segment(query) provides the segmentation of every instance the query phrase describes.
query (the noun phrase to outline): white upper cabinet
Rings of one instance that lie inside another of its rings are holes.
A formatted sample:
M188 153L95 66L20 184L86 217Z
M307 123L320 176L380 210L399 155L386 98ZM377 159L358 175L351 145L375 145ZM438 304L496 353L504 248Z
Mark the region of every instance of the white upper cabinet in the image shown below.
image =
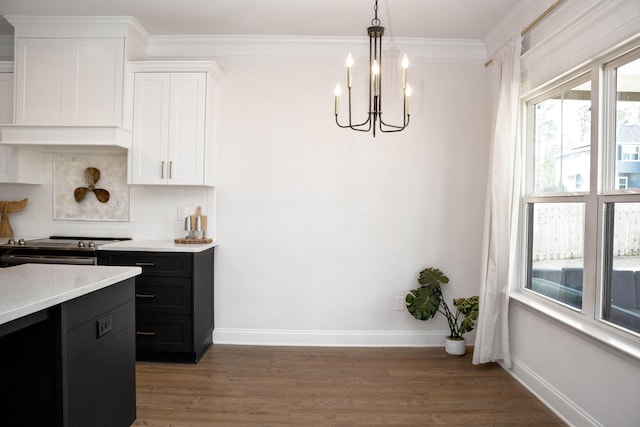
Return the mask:
M213 185L215 148L214 139L216 105L215 101L218 72L210 62L197 63L193 62L151 62L134 64L133 142L130 157L130 184ZM216 70L215 74L208 69Z
M42 180L42 153L36 151L8 146L4 146L0 144L0 183L18 183L41 184ZM11 124L13 120L13 64L7 63L0 63L0 124Z
M58 38L25 38L16 39L16 114L15 123L19 125L63 125L86 126L121 126L122 120L124 72L124 38L82 38L78 39Z
M27 146L45 151L52 148L78 149L82 147L95 147L118 150L130 148L131 144L129 104L125 102L132 89L127 84L125 69L127 60L140 59L144 54L149 35L134 18L113 16L3 16L14 26L15 96L13 126L3 126L0 143L16 146Z

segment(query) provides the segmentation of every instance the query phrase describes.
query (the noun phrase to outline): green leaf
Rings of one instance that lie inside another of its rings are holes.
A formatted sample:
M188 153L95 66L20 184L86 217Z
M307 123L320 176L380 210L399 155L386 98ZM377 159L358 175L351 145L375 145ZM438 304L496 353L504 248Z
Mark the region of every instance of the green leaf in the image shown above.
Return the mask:
M433 318L437 312L440 302L440 296L427 288L421 287L410 291L406 297L407 309L417 320L427 320Z
M428 267L421 271L419 275L418 283L424 286L435 288L439 288L441 284L445 284L449 282L449 278L440 270L432 267Z

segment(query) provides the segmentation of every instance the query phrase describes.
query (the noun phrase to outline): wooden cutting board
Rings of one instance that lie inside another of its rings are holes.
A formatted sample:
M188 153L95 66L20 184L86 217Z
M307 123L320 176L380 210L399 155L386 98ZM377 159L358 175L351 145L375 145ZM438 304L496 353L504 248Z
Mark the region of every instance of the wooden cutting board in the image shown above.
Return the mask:
M201 244L212 243L213 240L210 238L203 238L199 239L193 238L177 238L176 240L175 238L175 243L182 244Z

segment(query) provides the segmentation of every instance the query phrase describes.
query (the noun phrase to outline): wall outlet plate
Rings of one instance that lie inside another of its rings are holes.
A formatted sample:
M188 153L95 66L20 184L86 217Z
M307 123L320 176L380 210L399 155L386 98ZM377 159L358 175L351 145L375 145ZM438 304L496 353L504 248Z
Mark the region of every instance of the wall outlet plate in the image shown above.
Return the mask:
M113 324L112 317L113 316L110 314L96 321L97 329L97 337L99 338L104 335L110 332L111 332Z

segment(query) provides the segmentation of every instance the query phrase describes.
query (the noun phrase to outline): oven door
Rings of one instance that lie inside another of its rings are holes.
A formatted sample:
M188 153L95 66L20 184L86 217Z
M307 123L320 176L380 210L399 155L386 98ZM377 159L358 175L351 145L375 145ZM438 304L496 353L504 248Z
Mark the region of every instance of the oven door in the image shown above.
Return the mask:
M44 264L59 264L82 265L97 265L97 258L94 256L66 255L62 256L56 255L17 254L5 254L0 257L0 262L2 265L7 267L17 265L29 263Z

